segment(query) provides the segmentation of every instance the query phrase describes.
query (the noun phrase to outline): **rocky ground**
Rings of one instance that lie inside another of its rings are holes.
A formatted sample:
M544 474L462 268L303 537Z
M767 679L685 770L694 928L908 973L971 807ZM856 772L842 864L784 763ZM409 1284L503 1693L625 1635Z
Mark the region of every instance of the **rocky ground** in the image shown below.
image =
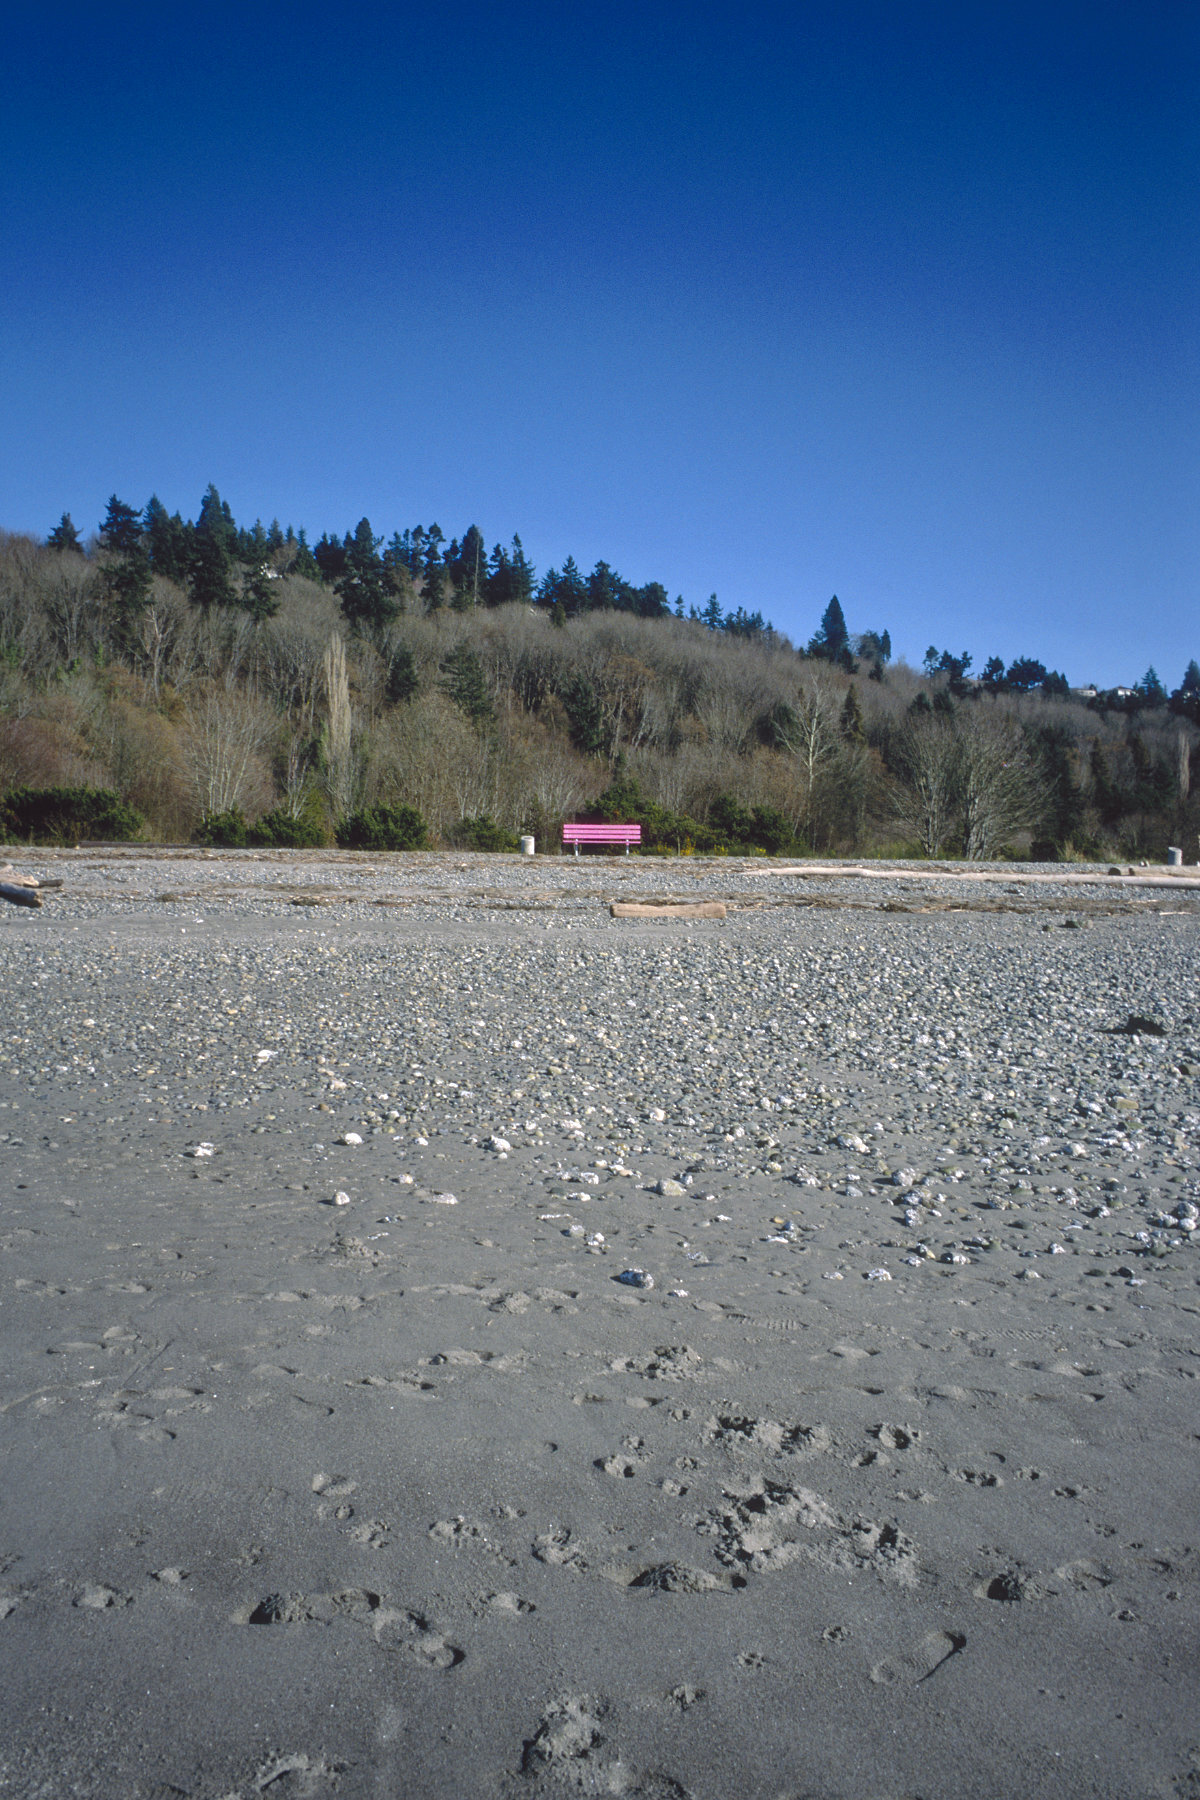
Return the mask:
M62 882L41 908L0 914L0 1143L8 1175L0 1234L0 1646L0 1795L125 1797L693 1795L696 1800L992 1800L1001 1795L1179 1800L1199 1794L1196 1373L1200 1372L1200 893L1184 886L1026 881L1027 871L784 872L767 862L140 851L12 852L18 867ZM725 900L725 920L612 919L614 900Z

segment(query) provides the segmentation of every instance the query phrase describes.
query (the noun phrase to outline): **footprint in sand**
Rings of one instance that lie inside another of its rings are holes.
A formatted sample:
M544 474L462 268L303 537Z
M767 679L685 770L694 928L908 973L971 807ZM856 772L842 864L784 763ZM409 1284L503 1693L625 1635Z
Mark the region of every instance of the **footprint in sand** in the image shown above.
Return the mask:
M872 1668L869 1676L874 1683L885 1685L910 1684L926 1680L952 1656L958 1654L965 1647L966 1639L963 1634L937 1630L929 1633L910 1651L896 1658L883 1660Z
M119 1591L101 1582L87 1582L72 1603L79 1608L99 1611L120 1609L132 1604L132 1595Z

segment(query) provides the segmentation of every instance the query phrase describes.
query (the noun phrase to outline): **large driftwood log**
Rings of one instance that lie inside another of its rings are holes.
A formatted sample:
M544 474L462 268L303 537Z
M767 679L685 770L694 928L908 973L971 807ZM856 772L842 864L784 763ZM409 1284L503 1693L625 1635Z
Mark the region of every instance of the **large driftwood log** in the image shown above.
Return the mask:
M611 917L675 919L703 918L723 919L727 916L725 903L717 901L671 904L650 904L631 902L613 902L610 907Z
M33 887L0 878L0 898L14 904L38 908L43 904L40 893Z

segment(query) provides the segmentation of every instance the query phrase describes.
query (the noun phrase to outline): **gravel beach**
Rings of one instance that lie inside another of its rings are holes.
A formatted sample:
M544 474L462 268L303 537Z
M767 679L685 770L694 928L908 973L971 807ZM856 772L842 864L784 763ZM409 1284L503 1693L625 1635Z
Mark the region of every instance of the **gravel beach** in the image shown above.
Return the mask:
M193 851L126 848L8 852L18 869L61 883L40 908L0 911L0 1141L7 1173L0 1259L0 1796L137 1800L622 1795L667 1800L1195 1800L1200 1794L1200 1409L1200 893L1187 876L909 865L870 871L734 860ZM613 918L612 903L725 902L726 918Z

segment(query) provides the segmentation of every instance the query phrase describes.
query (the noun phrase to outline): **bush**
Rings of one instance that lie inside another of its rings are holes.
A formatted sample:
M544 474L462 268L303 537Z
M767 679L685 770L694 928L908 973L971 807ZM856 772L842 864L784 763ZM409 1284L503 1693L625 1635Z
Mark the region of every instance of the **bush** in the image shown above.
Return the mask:
M10 839L43 844L74 843L86 838L128 842L140 833L144 822L140 814L109 789L57 787L44 789L20 788L8 791L0 802L0 830Z
M457 848L487 852L516 852L519 848L519 841L516 834L499 825L487 815L461 819L447 833L448 841Z
M336 828L337 843L343 847L376 851L416 849L425 846L428 830L419 811L415 807L399 804L391 807L383 805L362 809L343 819Z
M286 848L321 848L330 842L330 834L319 809L307 808L298 818L277 809L267 814L247 829L245 841L254 846Z
M205 815L194 835L194 841L204 846L245 848L249 840L249 829L241 809L236 806L224 812Z

